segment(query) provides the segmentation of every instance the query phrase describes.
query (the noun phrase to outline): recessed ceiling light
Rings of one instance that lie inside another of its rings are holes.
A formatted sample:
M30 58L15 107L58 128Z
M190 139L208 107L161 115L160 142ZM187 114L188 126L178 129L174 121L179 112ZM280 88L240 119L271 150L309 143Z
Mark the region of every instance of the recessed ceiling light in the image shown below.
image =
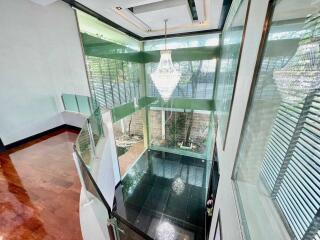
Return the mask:
M122 7L118 6L115 8L118 10L122 10Z

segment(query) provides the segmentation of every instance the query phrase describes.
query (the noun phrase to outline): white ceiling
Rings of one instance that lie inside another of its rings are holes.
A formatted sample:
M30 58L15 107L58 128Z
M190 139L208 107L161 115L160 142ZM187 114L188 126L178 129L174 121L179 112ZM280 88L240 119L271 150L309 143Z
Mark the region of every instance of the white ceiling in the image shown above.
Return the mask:
M147 37L160 35L164 35L164 20L168 18L168 34L198 31L214 29L218 29L223 1L224 0L194 0L195 2L199 20L193 20L187 0L76 0L80 3L108 19L136 34L142 37ZM121 7L121 10L117 10L116 7ZM134 8L130 10L127 8Z

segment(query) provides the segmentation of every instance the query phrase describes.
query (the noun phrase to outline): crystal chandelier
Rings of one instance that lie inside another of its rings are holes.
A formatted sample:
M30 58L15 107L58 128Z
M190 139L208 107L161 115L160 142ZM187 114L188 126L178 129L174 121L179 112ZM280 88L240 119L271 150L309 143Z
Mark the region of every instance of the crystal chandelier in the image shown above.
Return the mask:
M297 50L292 58L288 61L286 65L280 69L273 72L273 76L277 87L283 100L284 101L290 103L297 103L304 99L306 96L314 90L320 88L320 53L319 49L320 39L320 21L319 14L308 16L305 23L305 32L301 38Z
M155 72L151 73L151 77L153 82L159 93L164 101L168 101L170 98L180 79L181 75L181 73L174 68L172 61L171 54L171 50L167 50L166 42L167 26L167 18L165 21L165 50L160 51L160 61L158 66Z

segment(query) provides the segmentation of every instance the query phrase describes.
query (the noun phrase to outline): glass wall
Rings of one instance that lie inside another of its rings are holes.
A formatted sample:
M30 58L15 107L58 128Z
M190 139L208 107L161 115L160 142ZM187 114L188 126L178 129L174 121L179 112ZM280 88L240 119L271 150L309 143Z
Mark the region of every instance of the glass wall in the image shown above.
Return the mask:
M160 58L160 50L164 49L164 39L147 41L140 45L130 37L121 35L118 31L106 25L102 25L91 17L82 13L78 13L79 23L84 50L90 89L93 97L100 106L112 109L112 115L113 119L119 158L131 154L130 147L123 147L123 142L127 143L135 138L139 140L143 133L132 136L127 132L128 124L136 119L139 114L138 110L143 108L145 122L140 121L144 126L140 128L141 132L145 130L144 135L149 137L148 146L160 150L179 153L206 159L212 157L212 140L211 113L214 107L213 101L214 83L216 60L219 55L219 34L207 34L196 36L169 38L167 47L172 50L172 58L175 68L181 72L181 78L173 93L172 98L167 102L161 101L159 93L152 81L151 75L157 68ZM155 130L161 127L161 135ZM159 113L161 118L153 118ZM150 117L148 122L146 116Z
M141 64L127 61L101 57L90 56L86 56L87 67L90 89L96 101L103 107L112 108L129 102L133 102L135 99L139 99L143 93L141 90L142 79L141 76Z
M167 38L167 48L168 49L191 48L208 46L218 46L219 44L219 34L208 34L204 35L190 36L171 38ZM156 40L144 41L144 50L147 51L163 50L165 47L164 39L160 39Z
M216 90L214 98L215 101L216 111L220 133L223 144L225 143L226 134L228 126L229 118L233 99L233 95L236 77L238 69L238 64L240 60L242 42L245 29L246 16L249 3L249 0L237 0L232 2L232 5L228 14L221 37L220 63L217 69Z
M145 150L144 134L145 112L144 108L131 114L119 120L113 124L113 128L115 139L120 170L121 176L124 176L127 171L134 163Z
M180 153L186 155L206 158L207 150L211 143L212 137L212 130L210 125L211 117L211 111L201 111L182 109L169 109L151 108L149 111L150 148L157 150L164 150L179 154Z
M172 50L172 59L175 68L181 72L181 78L172 95L171 101L165 102L156 100L161 98L159 93L150 76L157 68L160 56L160 50L164 49L164 39L148 41L144 42L145 57L145 72L147 91L147 96L156 99L148 108L149 147L154 150L158 150L173 153L205 159L209 159L211 155L213 136L212 138L211 113L213 109L213 97L216 62L219 53L218 49L219 39L219 34L208 34L206 35L172 38L167 39L167 48Z
M234 172L234 177L238 202L242 220L247 239L320 239L319 221L320 199L320 82L320 53L319 49L320 39L320 21L319 14L320 4L310 0L302 1L281 0L276 2L268 35L265 44L261 61L259 67L251 103L248 108L236 165Z
M205 99L212 99L214 83L214 75L216 67L216 62L215 58L210 60L187 61L175 62L174 63L175 68L181 72L181 78L177 86L172 95L173 99L178 97L182 98ZM161 97L157 89L152 81L150 74L156 70L158 63L147 63L145 67L146 71L146 75L148 86L148 96L157 97Z
M167 48L172 50L172 60L176 69L181 72L181 78L171 97L176 98L211 99L212 99L213 94L215 70L216 68L216 59L218 56L218 46L219 34L206 34L208 35L191 36L187 37L171 38L167 39ZM145 67L147 87L147 96L160 98L159 93L152 80L151 75L157 68L160 55L159 50L163 50L165 48L164 39L144 42L144 51L149 58L146 58Z
M105 107L111 109L114 107L138 100L140 97L145 95L144 92L143 65L142 67L143 57L140 51L143 45L138 41L115 29L80 11L77 11L78 20L87 68L87 72L91 94L94 99L101 107Z

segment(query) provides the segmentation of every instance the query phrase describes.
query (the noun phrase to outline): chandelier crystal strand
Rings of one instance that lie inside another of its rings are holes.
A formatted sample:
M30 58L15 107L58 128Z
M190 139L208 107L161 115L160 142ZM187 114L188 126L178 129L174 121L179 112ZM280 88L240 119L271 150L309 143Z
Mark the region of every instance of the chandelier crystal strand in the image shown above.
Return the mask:
M273 75L274 79L283 101L290 103L298 103L304 99L310 92L320 87L320 51L319 47L320 41L320 15L318 12L317 14L308 16L305 22L304 30L305 30L300 40L298 48L293 57L289 60L287 64L279 70L274 70Z
M164 101L168 101L169 100L179 81L180 81L181 73L175 69L172 60L171 54L171 50L167 50L167 46L166 45L167 41L166 37L167 31L167 20L165 20L165 50L160 51L160 61L158 66L155 72L150 74L153 82L159 93Z

